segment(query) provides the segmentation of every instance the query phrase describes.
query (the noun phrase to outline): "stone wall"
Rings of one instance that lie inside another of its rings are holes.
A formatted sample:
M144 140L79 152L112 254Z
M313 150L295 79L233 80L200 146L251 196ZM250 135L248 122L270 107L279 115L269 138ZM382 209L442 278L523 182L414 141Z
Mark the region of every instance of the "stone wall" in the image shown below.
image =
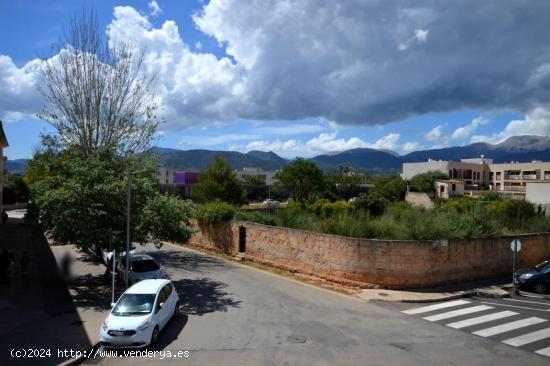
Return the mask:
M420 192L407 192L406 194L405 201L416 207L431 208L435 207L434 206L434 202L433 198L428 195L428 193Z
M236 254L239 249L239 226L246 226L246 258L289 270L337 280L369 283L391 288L425 287L462 281L511 275L512 255L510 248L511 237L499 237L482 239L437 241L399 241L350 238L245 222L234 221L207 225L195 223L197 229L189 244L229 254ZM517 236L524 245L518 257L518 267L532 266L550 257L550 234L530 234Z

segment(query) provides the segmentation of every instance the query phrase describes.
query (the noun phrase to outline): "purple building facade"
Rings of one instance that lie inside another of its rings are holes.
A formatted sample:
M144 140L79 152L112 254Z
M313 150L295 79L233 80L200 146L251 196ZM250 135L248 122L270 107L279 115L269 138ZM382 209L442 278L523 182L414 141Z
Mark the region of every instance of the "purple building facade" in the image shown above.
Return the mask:
M197 172L179 172L177 170L174 174L174 184L179 185L192 185L197 183L199 173Z

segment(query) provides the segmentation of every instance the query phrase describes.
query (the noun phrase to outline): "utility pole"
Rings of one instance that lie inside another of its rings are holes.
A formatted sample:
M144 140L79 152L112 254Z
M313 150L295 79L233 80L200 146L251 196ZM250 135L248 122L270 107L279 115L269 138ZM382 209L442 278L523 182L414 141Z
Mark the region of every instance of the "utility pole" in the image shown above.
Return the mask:
M127 232L126 249L125 258L126 256L125 263L125 289L129 288L128 287L129 267L130 241L130 235L131 213L131 197L132 175L145 172L148 170L134 171L130 171L129 169L127 179L127 229L126 227Z

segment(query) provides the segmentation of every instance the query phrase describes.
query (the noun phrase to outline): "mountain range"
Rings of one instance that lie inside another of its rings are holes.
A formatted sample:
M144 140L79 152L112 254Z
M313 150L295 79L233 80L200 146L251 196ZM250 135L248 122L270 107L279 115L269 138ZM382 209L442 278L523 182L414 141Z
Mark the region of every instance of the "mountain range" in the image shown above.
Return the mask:
M524 135L526 136L513 136L498 144L478 143L462 146L416 151L401 156L390 150L380 150L368 148L359 148L331 154L319 155L309 159L317 164L325 171L335 170L338 166L345 165L368 173L399 172L404 162L421 162L429 159L458 161L463 158L470 158L483 156L493 159L495 163L500 163L513 161L528 162L535 160L550 161L550 137ZM216 155L221 155L232 168L240 170L244 167L256 167L266 170L278 170L290 161L273 152L255 151L244 153L233 151L189 150L183 150L155 147L151 151L159 155L161 165L171 168L185 170L204 170ZM23 173L26 167L27 159L8 160L7 167L11 173Z

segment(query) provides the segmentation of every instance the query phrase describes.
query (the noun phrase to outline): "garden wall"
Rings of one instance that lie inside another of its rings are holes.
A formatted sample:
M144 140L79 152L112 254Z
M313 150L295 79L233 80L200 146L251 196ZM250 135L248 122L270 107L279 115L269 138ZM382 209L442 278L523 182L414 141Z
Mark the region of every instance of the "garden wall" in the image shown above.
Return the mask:
M482 239L440 241L404 241L361 239L343 237L300 230L269 226L254 223L234 221L230 222L211 224L195 223L197 230L189 244L230 254L236 254L239 249L239 226L246 227L246 258L289 270L344 281L349 280L369 283L391 288L425 287L462 281L511 275L512 259L510 244L513 237L498 237ZM550 258L550 234L530 234L515 236L522 241L523 246L518 258L519 267L531 266Z

